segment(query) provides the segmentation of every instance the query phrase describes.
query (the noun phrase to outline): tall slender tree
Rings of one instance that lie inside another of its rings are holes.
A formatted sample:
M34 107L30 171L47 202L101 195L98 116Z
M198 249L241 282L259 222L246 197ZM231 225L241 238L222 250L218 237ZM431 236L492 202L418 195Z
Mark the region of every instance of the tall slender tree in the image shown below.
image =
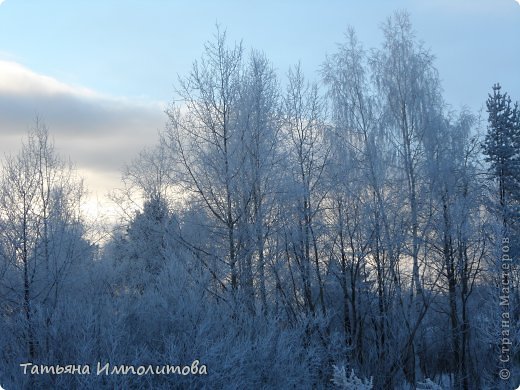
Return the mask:
M498 186L498 205L502 220L504 235L519 228L520 210L520 109L518 102L513 104L508 94L501 91L502 87L498 83L493 86L493 92L489 95L486 103L488 114L488 131L482 146L485 159L490 165L490 173L497 182Z
M19 304L24 315L24 337L27 347L27 358L32 359L43 353L49 353L50 349L49 340L54 313L63 295L62 289L75 266L82 260L89 257L89 245L83 238L85 232L81 212L81 203L84 193L82 184L75 175L74 169L57 155L50 139L47 127L38 119L18 155L5 157L0 188L0 238L4 251L3 261L9 268L15 278L19 277L20 283L13 282L6 289L19 298ZM43 317L44 321L38 327L34 312L39 312L39 318ZM36 328L44 335L44 340L38 339Z

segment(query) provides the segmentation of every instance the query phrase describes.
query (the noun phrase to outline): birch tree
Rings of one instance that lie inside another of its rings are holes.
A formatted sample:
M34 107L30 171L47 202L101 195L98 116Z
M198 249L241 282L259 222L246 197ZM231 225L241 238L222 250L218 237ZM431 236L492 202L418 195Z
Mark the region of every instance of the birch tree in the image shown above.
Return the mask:
M299 64L289 71L287 91L283 101L283 121L282 134L286 140L282 150L287 153L287 168L288 172L286 189L287 197L286 201L291 203L293 214L287 215L294 222L289 222L288 238L291 256L300 271L305 309L314 312L318 302L323 314L325 311L323 278L320 257L318 222L320 209L326 192L324 182L324 173L328 159L330 149L327 145L324 136L325 126L323 120L323 103L318 94L317 85L307 84ZM313 293L313 282L315 278L318 292L317 301Z
M245 247L246 251L247 267L249 275L247 282L250 286L251 294L254 295L253 286L257 278L260 300L263 310L267 310L268 281L267 277L268 267L270 263L269 236L274 224L273 216L277 194L280 188L279 180L281 176L279 166L280 155L279 150L280 134L279 89L276 75L265 55L253 50L243 79L240 110L241 110L241 125L244 129L243 146L243 153L247 156L241 169L243 200L246 214L241 229L243 238L250 241ZM257 268L253 271L252 262L253 257ZM250 300L255 300L253 295Z
M88 244L83 237L85 233L80 207L84 192L81 182L77 178L72 167L59 158L50 139L47 127L38 119L18 155L5 157L0 189L0 237L4 251L3 261L7 266L13 279L3 281L2 286L8 293L11 310L16 313L19 307L24 316L23 326L28 358L32 359L45 352L49 352L50 344L49 333L57 306L75 266L88 259L91 253ZM37 338L36 329L45 336L42 341ZM43 324L37 327L38 318L44 317Z
M242 70L242 46L238 44L230 48L227 46L225 33L217 29L215 40L206 44L204 54L199 62L194 62L190 75L180 79L178 93L183 103L181 107L173 106L167 111L169 122L163 139L171 150L176 182L182 187L186 195L192 196L192 200L204 208L211 217L215 235L221 239L220 248L214 247L219 263L224 263L228 268L227 280L232 294L236 297L240 282L238 248L237 226L244 217L244 202L240 198L242 193L240 172L245 160L241 142L244 130L239 125L240 86ZM245 195L245 203L249 202L249 196Z
M412 263L412 274L410 284L411 297L410 302L415 302L414 317L410 331L417 328L423 315L426 304L424 299L420 255L425 230L421 228L429 216L424 213L423 206L428 202L422 198L426 193L423 189L424 172L422 168L425 162L424 151L436 130L436 124L441 114L443 105L437 71L433 64L434 57L418 43L414 35L408 15L404 13L396 13L393 17L389 18L383 27L385 39L382 49L378 50L372 58L372 63L375 81L384 106L385 113L384 118L386 130L396 149L398 156L398 167L401 174L402 184L406 190L407 209L409 210L409 240L407 251ZM410 348L407 357L409 382L415 382L419 373L416 369L415 354L414 348ZM414 343L420 351L420 337L416 337ZM428 266L423 261L423 267Z

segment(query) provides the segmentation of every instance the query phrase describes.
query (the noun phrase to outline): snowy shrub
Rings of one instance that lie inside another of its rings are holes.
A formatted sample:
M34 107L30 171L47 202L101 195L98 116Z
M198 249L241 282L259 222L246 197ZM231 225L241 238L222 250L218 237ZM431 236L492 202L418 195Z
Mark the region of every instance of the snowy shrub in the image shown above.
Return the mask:
M443 390L443 388L428 378L426 378L425 381L421 382L418 382L417 385L416 389L419 390Z
M372 376L369 381L368 379L361 379L356 376L353 368L348 376L345 367L343 364L339 366L333 365L333 377L332 382L341 389L348 390L369 390L373 389Z

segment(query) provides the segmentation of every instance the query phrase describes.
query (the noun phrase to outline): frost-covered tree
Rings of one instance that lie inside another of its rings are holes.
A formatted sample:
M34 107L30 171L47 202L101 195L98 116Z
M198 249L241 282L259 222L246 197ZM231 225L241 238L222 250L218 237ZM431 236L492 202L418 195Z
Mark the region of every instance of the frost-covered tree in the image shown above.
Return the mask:
M503 236L520 233L520 180L520 108L518 103L513 104L507 93L502 93L500 84L494 84L493 93L489 95L486 103L488 115L488 130L483 145L483 152L490 167L489 171L498 186L498 201L496 206L501 216L503 227Z
M324 80L328 88L328 96L331 102L333 128L327 136L331 145L329 176L331 187L329 198L330 215L328 219L332 245L331 252L331 264L338 263L337 272L343 294L343 323L346 344L351 352L348 360L353 364L362 364L372 352L364 348L366 325L363 321L369 310L366 300L368 276L371 262L375 269L379 311L376 329L377 359L384 363L379 372L384 378L385 366L388 361L386 352L389 346L387 309L391 299L388 295L388 284L394 283L389 276L396 271L394 259L388 262L382 253L397 253L393 249L399 241L392 238L387 217L391 211L388 201L390 192L384 189L389 176L386 170L384 146L380 142L380 111L370 79L367 54L353 30L349 29L346 35L346 42L340 45L337 52L328 58L323 69Z
M81 212L81 203L85 192L71 165L63 160L56 154L47 129L41 121L37 120L17 155L7 156L3 162L0 189L0 242L3 249L1 261L6 277L0 281L0 289L3 302L2 315L8 324L19 324L9 332L4 332L2 337L6 338L12 333L13 339L2 340L8 343L16 356L23 356L29 360L54 355L55 333L60 306L73 287L74 282L83 270L83 265L92 259L92 248L85 238L85 227ZM17 340L22 340L26 350L18 350Z
M264 313L267 308L268 282L270 238L270 232L275 222L273 218L276 194L280 187L279 151L280 133L280 122L278 81L272 66L263 54L253 51L250 57L243 76L240 109L240 122L244 130L242 146L245 157L240 173L242 184L242 199L245 215L240 224L239 231L241 244L239 249L244 259L244 282L246 286L250 307L255 301L255 295L259 296ZM254 289L258 284L258 294Z
M285 140L280 148L286 155L286 179L284 205L287 224L285 228L288 242L287 260L294 263L299 272L302 287L300 291L294 291L295 297L303 296L303 308L311 312L316 311L316 305L324 313L326 309L324 302L323 267L320 260L319 235L319 215L326 190L324 184L324 172L328 161L329 149L325 137L325 125L323 119L323 103L318 94L317 84L311 85L305 79L300 64L289 71L287 91L283 101L283 119L282 134ZM313 292L315 284L317 293Z
M425 237L425 229L429 216L424 206L428 204L428 194L424 186L426 174L423 168L426 161L425 151L430 148L438 128L437 124L442 114L443 104L438 73L434 65L434 57L415 37L408 14L399 12L393 15L383 26L385 38L382 48L375 52L372 61L374 78L384 111L383 127L395 149L396 157L396 179L395 184L405 189L404 208L407 217L405 222L409 227L403 255L410 256L412 263L412 271L409 289L414 306L406 323L409 335L414 335L412 344L408 336L407 357L403 363L408 380L413 383L421 376L416 359L416 352L422 348L420 324L427 306L426 297L423 293L423 277L428 266L427 257L421 251ZM420 331L415 335L418 327Z
M169 122L164 141L171 149L176 171L175 179L185 193L191 195L193 200L204 208L211 217L216 236L220 237L213 250L218 259L228 266L228 277L230 289L235 296L239 288L241 260L237 252L237 226L244 217L240 171L245 160L241 144L244 128L239 124L242 63L242 46L227 47L226 34L217 29L215 40L206 45L204 55L199 62L194 62L191 73L186 77L179 80L180 85L178 92L184 103L181 111L178 107L172 107L168 111Z
M435 148L429 151L429 186L433 195L431 206L432 217L428 235L427 250L433 263L438 263L442 271L433 275L431 281L437 285L442 297L437 303L447 307L445 319L449 319L450 335L450 360L454 378L454 389L469 389L469 383L478 384L478 378L472 378L473 362L470 357L474 342L472 338L475 332L472 314L469 309L477 280L482 277L487 246L484 227L487 221L484 215L479 212L484 206L484 188L478 176L479 158L478 137L473 133L474 117L465 111L456 118L447 117L439 125L438 138L435 142ZM437 367L427 367L426 376L433 376Z
M428 139L435 130L435 121L442 106L442 99L440 95L440 86L437 71L433 64L434 57L429 51L425 50L415 37L408 15L404 13L396 13L393 17L389 18L383 28L385 39L383 46L375 55L372 61L376 83L385 108L384 125L392 135L399 158L398 162L403 174L403 184L407 194L410 213L411 239L410 252L413 262L413 284L417 294L421 294L422 286L419 267L420 235L420 198L421 190L420 169Z

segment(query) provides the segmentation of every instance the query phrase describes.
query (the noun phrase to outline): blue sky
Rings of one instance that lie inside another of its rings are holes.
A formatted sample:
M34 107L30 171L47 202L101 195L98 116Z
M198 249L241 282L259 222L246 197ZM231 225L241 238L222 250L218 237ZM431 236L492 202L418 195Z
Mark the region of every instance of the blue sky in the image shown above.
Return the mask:
M290 65L300 60L308 78L315 79L326 54L333 52L348 26L354 27L366 48L377 47L381 40L380 23L395 10L408 10L418 35L436 56L446 100L457 110L464 104L475 112L482 106L493 83L499 81L515 100L520 100L520 5L514 0L455 0L269 1L128 1L96 0L90 1L0 0L0 140L0 153L11 150L37 114L41 115L55 135L57 147L75 161L87 178L87 185L101 196L117 183L120 168L144 146L152 144L165 119L162 109L173 96L177 75L186 75L194 59L199 58L205 41L212 38L216 21L226 28L231 41L242 40L245 47L265 51L282 78Z
M111 95L160 100L169 100L172 96L177 74L186 74L193 60L200 56L204 42L212 36L216 21L226 28L231 39L244 41L245 46L264 50L282 74L292 64L300 59L310 78L319 67L327 52L332 52L348 26L353 25L368 48L376 46L382 37L378 25L396 9L408 9L419 36L437 56L440 73L453 104L476 104L479 99L451 89L470 89L475 83L473 77L485 78L487 91L493 81L501 79L506 88L518 90L519 78L517 68L520 61L520 45L515 38L520 36L520 6L513 0L419 0L325 1L264 1L250 2L228 1L100 1L65 1L5 0L0 11L0 57L15 60L35 71L74 85L81 85Z

